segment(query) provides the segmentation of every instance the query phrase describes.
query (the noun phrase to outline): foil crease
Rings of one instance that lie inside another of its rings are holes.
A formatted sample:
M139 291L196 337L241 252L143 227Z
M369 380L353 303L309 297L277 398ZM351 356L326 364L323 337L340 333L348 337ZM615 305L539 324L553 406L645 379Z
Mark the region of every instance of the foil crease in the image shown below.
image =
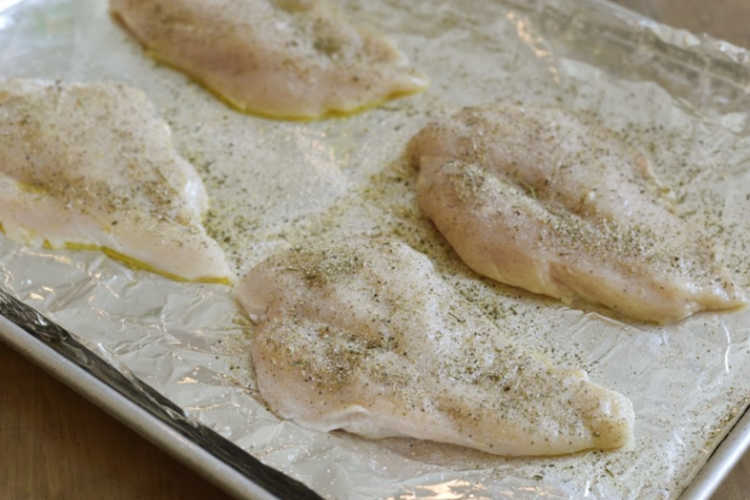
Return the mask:
M276 250L318 238L345 238L353 232L401 234L408 243L413 234L437 237L406 213L414 208L412 186L392 180L407 173L401 157L405 143L430 117L465 106L510 99L555 104L589 112L648 152L657 175L674 190L680 214L724 245L723 259L743 288L750 286L750 266L746 249L750 241L750 145L747 111L750 103L750 57L747 51L723 42L666 27L599 0L413 2L346 0L343 7L389 34L432 81L429 91L350 118L306 123L277 122L236 114L181 74L150 61L108 14L104 0L25 0L0 11L0 77L34 77L69 81L118 80L144 89L173 128L175 146L202 174L213 203L206 222L241 273ZM514 330L520 342L550 351L558 363L587 368L593 380L631 397L636 411L636 441L630 449L550 458L506 459L455 447L397 439L370 441L342 433L319 434L273 416L257 398L247 346L252 330L225 286L179 283L125 267L98 253L34 249L0 238L0 273L3 288L74 333L77 340L124 373L135 375L184 411L189 418L211 428L264 463L291 475L327 498L667 498L677 497L750 402L750 311L697 315L676 325L664 327L622 322L592 310L576 310L476 278L447 252L431 254L448 280L461 290L473 287L500 307L522 313L505 317L502 327Z

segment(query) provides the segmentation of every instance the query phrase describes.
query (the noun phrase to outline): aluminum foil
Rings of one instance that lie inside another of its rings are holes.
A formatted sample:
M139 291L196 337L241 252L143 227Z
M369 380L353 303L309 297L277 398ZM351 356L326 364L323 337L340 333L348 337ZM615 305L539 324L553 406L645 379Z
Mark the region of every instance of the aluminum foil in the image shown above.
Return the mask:
M24 0L0 10L0 77L37 77L70 81L118 80L144 89L173 128L176 148L200 171L213 202L206 223L241 274L275 250L321 238L329 241L359 233L397 237L428 253L446 279L498 317L498 327L511 331L517 340L543 350L561 365L584 367L595 381L630 396L636 410L636 441L630 449L550 458L505 459L451 446L400 439L369 441L343 433L317 433L278 419L257 399L247 345L253 332L225 286L178 283L128 268L98 253L26 248L0 237L0 274L4 288L73 332L79 340L124 373L140 378L184 410L194 420L209 426L255 457L300 480L327 498L644 498L674 498L682 491L750 401L750 311L698 315L668 328L622 321L595 309L582 311L477 278L442 244L423 244L443 241L415 207L413 190L414 176L401 157L407 140L431 117L468 105L510 100L550 103L591 112L649 156L660 179L672 190L680 215L724 245L723 259L741 286L750 288L750 144L749 128L750 54L734 46L656 24L600 0L472 1L346 0L345 10L388 33L433 81L428 91L349 118L306 123L271 121L235 113L183 75L151 61L106 12L106 2L98 0Z

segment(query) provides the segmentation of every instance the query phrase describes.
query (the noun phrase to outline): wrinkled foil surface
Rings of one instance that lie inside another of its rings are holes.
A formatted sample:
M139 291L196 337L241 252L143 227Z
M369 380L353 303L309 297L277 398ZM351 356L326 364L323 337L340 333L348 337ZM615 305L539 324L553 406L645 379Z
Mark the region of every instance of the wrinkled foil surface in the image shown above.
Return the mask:
M400 238L419 248L419 239L440 239L415 208L412 173L402 160L405 142L432 117L466 106L509 100L552 104L591 112L649 156L659 179L672 189L678 213L723 246L722 258L740 286L750 289L750 142L747 111L750 107L750 54L730 44L668 28L598 0L446 1L348 0L342 3L351 14L389 34L432 81L428 91L352 117L305 123L272 121L236 113L178 72L153 62L110 16L101 0L25 0L0 10L0 76L57 79L68 81L118 80L144 89L173 128L175 147L200 171L213 202L206 223L241 274L275 251L319 239L331 241L357 233ZM626 322L594 310L579 310L477 278L442 244L426 250L446 279L463 293L473 293L481 305L503 311L497 322L519 340L545 352L561 365L584 367L595 381L625 394L634 402L636 442L629 449L550 458L505 459L451 446L400 439L370 441L343 433L317 433L278 419L257 399L247 346L253 330L224 286L180 283L128 268L96 252L30 249L0 237L0 274L4 288L77 335L79 340L125 373L139 377L183 409L260 460L300 480L327 498L671 498L679 495L750 402L750 310L721 314L700 314L678 324L664 327Z

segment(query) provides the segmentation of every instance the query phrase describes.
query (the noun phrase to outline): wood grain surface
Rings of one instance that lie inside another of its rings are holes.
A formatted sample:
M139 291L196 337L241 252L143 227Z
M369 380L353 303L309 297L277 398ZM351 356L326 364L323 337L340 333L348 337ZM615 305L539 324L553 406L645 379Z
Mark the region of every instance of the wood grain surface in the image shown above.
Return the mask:
M17 500L130 500L139 499L222 500L230 497L111 417L0 341L0 454L0 499Z
M228 496L118 422L0 342L0 499L26 500L49 499L77 500L100 499L122 500L141 499L228 499ZM660 20L697 32L707 32L741 45L750 46L750 0L718 0L710 2L703 0L618 0L619 2ZM714 500L744 500L750 498L750 454L744 457L714 496Z

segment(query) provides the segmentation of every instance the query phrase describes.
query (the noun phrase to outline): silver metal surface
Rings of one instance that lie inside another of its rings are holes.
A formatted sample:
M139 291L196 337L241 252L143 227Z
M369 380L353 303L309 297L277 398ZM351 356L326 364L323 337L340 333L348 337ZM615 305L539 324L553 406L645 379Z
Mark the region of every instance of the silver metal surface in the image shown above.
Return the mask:
M682 493L681 500L701 500L708 499L750 447L750 412L746 411L742 417L722 442L688 488Z
M243 475L154 417L98 379L0 315L0 339L5 341L12 347L36 363L64 383L156 445L160 447L229 493L239 498L258 500L274 500L275 498Z

